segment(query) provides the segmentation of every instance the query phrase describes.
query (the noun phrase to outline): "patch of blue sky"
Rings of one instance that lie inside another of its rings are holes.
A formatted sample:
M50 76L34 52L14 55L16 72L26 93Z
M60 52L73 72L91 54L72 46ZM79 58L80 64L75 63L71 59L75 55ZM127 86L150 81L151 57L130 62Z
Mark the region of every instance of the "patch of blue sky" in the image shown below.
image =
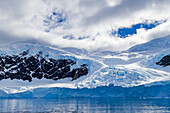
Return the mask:
M147 30L154 28L164 22L167 22L165 21L160 21L162 22L158 21L154 21L153 23L149 23L149 25L147 22L143 23L140 23L133 25L129 28L126 27L120 28L116 31L112 31L111 34L112 35L122 38L125 38L131 35L137 34L137 29L139 29L143 28Z
M58 12L53 11L53 12L46 17L43 21L45 26L48 26L48 29L44 31L49 32L51 28L52 29L53 29L57 27L61 26L66 22L66 18L65 14Z
M71 40L76 39L81 40L89 38L89 36L84 36L76 37L72 35L67 35L62 38Z

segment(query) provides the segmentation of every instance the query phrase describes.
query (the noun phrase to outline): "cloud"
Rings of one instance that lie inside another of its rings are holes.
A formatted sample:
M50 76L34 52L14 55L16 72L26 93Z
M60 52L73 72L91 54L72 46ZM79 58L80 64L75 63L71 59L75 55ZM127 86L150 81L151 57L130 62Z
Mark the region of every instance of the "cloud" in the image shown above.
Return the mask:
M169 23L170 15L170 1L168 0L104 0L42 0L4 0L0 0L0 42L2 43L11 41L24 40L34 39L48 43L48 44L65 47L69 47L84 48L90 51L102 50L102 51L106 50L117 51L124 50L130 47L141 43L146 42L152 39L162 37L170 34L170 21ZM130 27L136 24L145 22L146 20L149 22L164 20L168 20L164 23L159 25L152 29L148 30L138 30L137 34L128 37L124 39L117 38L110 35L111 30L116 30L123 27ZM43 22L48 16L51 23L55 23L54 15L51 13L55 12L53 11L62 13L66 17L66 21L61 25L53 28L53 24L48 26ZM71 40L67 39L63 39L64 36L69 36L69 35L73 36L78 39ZM89 37L86 39L78 40L79 37ZM48 28L50 32L45 32Z
M111 6L106 6L95 13L95 14L88 18L86 18L86 20L85 24L94 24L102 22L107 20L110 19L115 18L113 19L118 18L125 18L132 15L136 12L146 8L148 4L147 0L125 0L120 3L122 4L118 4L120 5L109 7Z

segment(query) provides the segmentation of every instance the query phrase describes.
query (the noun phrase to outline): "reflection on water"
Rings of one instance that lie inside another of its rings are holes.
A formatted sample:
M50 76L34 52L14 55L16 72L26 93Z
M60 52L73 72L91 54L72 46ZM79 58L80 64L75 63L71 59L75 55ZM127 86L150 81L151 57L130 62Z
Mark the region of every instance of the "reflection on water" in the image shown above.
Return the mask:
M165 112L170 112L170 99L150 99L126 99L108 98L66 98L62 99L1 99L0 102L0 112L63 112L75 112L73 113L82 112L100 112L105 113L109 112L111 113L115 112L119 113L123 112L124 113L128 112L132 113L137 112L155 113L160 112L160 113Z

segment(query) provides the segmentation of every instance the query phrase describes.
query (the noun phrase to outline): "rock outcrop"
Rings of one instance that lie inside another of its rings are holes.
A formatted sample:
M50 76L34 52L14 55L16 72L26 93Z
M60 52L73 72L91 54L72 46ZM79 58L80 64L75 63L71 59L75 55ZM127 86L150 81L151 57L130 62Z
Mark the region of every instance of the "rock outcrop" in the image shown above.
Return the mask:
M157 65L163 66L166 67L164 66L169 66L170 64L170 55L168 55L164 56L159 62L156 62Z
M87 65L86 64L82 64L79 68L71 69L72 66L76 64L76 63L74 60L70 59L58 59L48 58L48 56L43 56L43 53L41 52L37 53L39 54L33 55L29 54L29 50L28 50L18 55L0 55L0 80L5 79L12 79L10 80L16 79L27 80L30 82L31 82L33 78L41 79L44 78L48 79L57 80L62 78L71 77L73 81L81 76L89 74L88 73Z

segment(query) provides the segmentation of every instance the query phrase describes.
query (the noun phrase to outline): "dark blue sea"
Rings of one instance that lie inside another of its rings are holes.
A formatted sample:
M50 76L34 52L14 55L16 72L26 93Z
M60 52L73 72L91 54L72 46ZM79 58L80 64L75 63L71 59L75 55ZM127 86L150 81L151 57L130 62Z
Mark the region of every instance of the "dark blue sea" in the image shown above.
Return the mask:
M130 98L132 99L122 98L62 98L58 99L0 99L0 112L21 113L37 112L52 113L166 113L170 112L170 98L146 98L138 99Z

